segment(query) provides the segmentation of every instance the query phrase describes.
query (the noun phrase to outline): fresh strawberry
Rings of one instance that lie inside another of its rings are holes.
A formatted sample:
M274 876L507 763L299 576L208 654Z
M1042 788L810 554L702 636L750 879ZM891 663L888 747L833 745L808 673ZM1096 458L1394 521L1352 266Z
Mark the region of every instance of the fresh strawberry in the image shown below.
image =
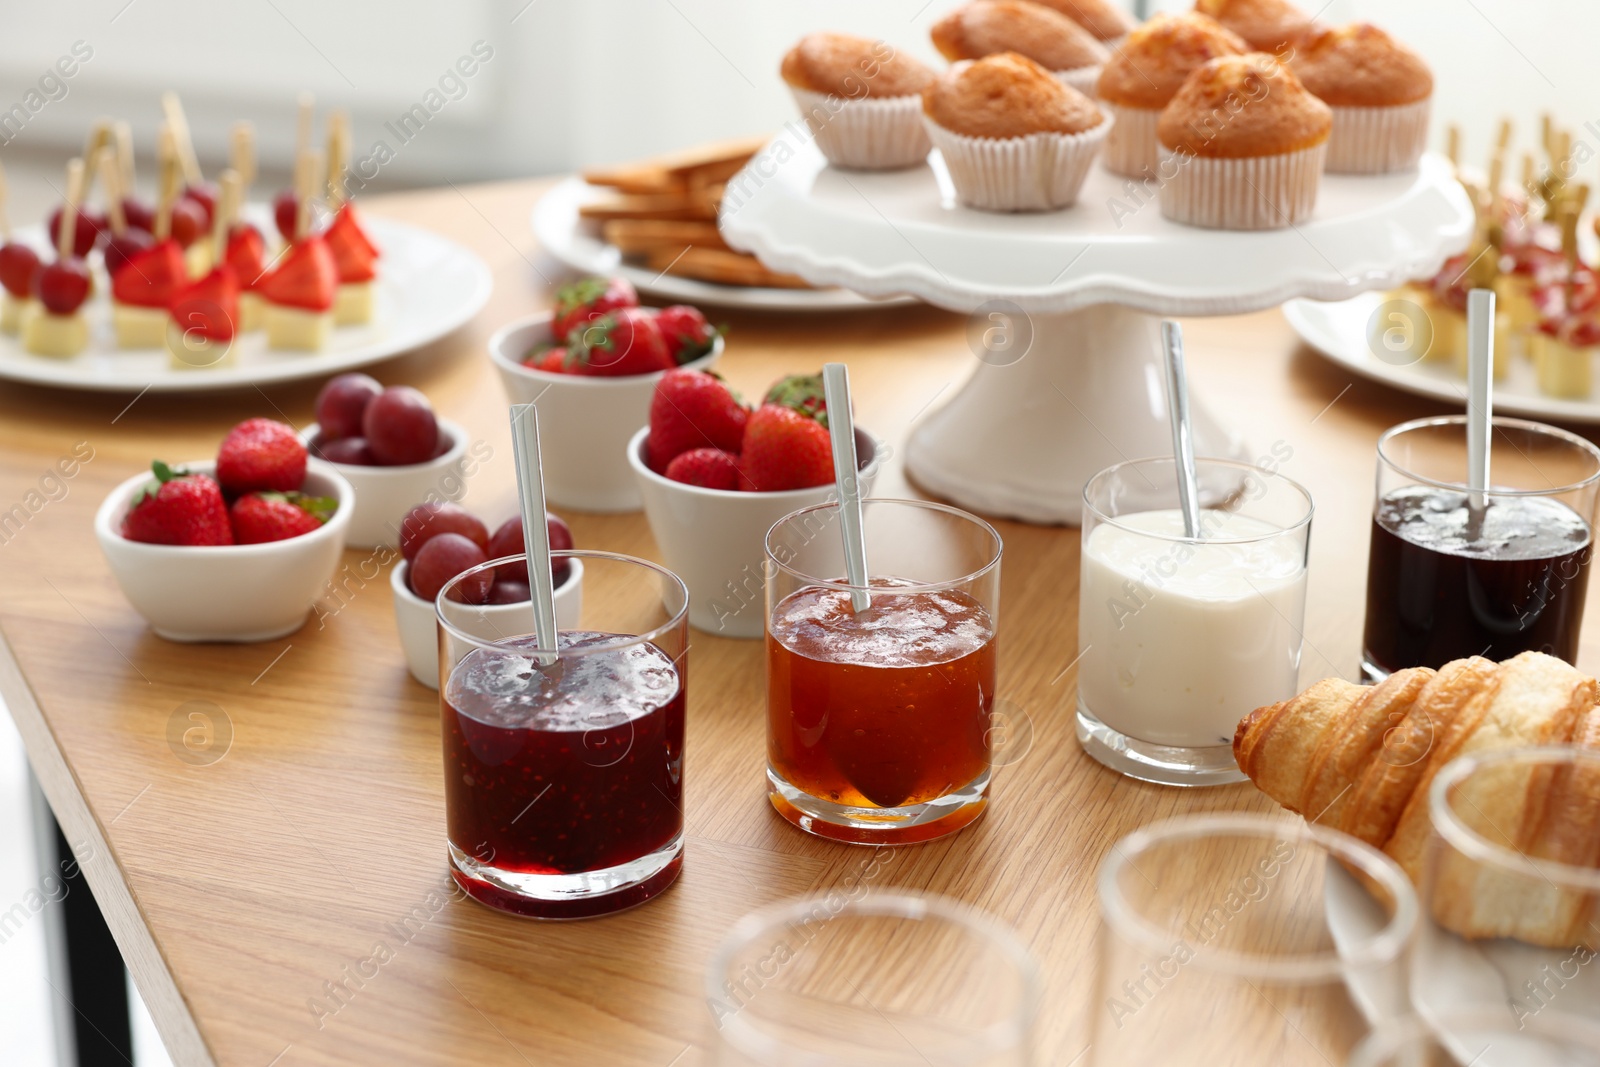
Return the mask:
M575 339L570 336L574 330L613 310L638 306L638 296L632 284L625 279L592 277L558 288L555 310L551 325L552 334L558 340L569 343Z
M192 334L211 341L229 341L235 336L239 319L240 284L233 268L225 263L216 267L205 276L179 290L173 299L170 310L172 320L186 337Z
M697 370L675 369L663 375L652 396L646 445L646 462L652 470L662 474L676 456L691 449L708 446L735 453L741 449L749 413L738 396L716 374Z
M686 305L674 305L661 309L656 316L658 327L676 364L680 366L700 358L710 352L720 331L710 325L704 316L697 308Z
M187 283L188 276L182 248L176 241L169 238L161 241L128 259L112 278L112 296L118 302L147 308L166 308L179 287Z
M307 450L292 428L283 423L264 418L251 418L235 426L224 439L219 450L216 466L217 481L230 495L262 490L284 492L299 489L305 477Z
M139 490L121 524L121 535L128 540L155 544L197 546L229 545L233 543L227 508L218 483L208 476L173 469L163 462L156 461L151 465L156 480Z
M324 238L314 235L294 244L283 257L276 268L270 271L260 282L259 290L264 298L276 304L320 312L332 309L335 300L338 281L338 271L332 254Z
M229 513L234 541L238 544L254 544L283 540L313 532L318 529L332 516L338 505L333 498L311 497L301 493L253 492L236 499Z
M324 235L335 261L340 283L357 283L371 281L376 277L375 262L378 256L378 251L359 224L352 205L346 204L337 214Z
M631 307L610 312L588 323L568 339L570 372L590 376L628 376L672 369L675 365L651 313L643 308Z
M225 251L225 262L233 268L242 287L247 290L252 289L261 281L267 270L267 261L265 253L265 240L259 229L249 223L235 223L230 231Z
M781 491L823 485L833 480L831 444L827 428L818 419L779 403L765 403L749 416L742 447L742 471L757 491Z
M752 488L742 475L739 456L714 448L704 447L689 450L676 456L666 467L665 477L671 480L705 488L733 491Z
M565 373L567 369L568 349L563 346L540 345L531 350L523 360L523 366L551 373Z

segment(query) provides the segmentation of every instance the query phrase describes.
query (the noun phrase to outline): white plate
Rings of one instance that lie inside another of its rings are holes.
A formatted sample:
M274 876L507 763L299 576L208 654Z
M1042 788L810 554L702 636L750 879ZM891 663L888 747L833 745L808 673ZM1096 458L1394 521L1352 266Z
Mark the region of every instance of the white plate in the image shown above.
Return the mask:
M85 390L173 392L209 390L324 376L379 361L428 344L469 321L485 305L493 285L487 264L465 248L428 230L366 213L363 222L381 251L372 324L337 328L327 349L316 353L268 352L263 332L255 330L239 339L233 366L175 369L165 349L124 350L117 348L112 330L110 302L102 291L92 298L84 313L90 317L91 337L87 350L66 360L26 353L16 337L0 335L0 378ZM21 238L37 244L43 233L22 231ZM96 285L105 288L104 274L98 276Z
M1283 306L1285 318L1306 343L1354 373L1415 394L1434 398L1465 408L1466 383L1451 361L1430 361L1398 366L1376 357L1368 343L1369 323L1375 311L1387 298L1385 293L1370 293L1348 300L1330 303L1296 299ZM1531 362L1516 356L1504 381L1495 383L1494 406L1497 412L1571 423L1600 423L1600 400L1578 400L1549 397L1539 392Z
M1352 1000L1371 1026L1413 1013L1431 1022L1459 1014L1463 1009L1494 1005L1504 1008L1504 1020L1473 1017L1471 1033L1444 1032L1439 1036L1461 1063L1479 1067L1558 1067L1530 1040L1524 1043L1482 1042L1485 1032L1518 1031L1519 1014L1512 1005L1521 1004L1525 1012L1537 1014L1540 1004L1522 983L1549 981L1554 1009L1600 1027L1600 966L1594 961L1575 967L1572 949L1545 949L1506 939L1471 942L1432 929L1418 935L1430 939L1427 952L1413 948L1409 994L1395 973L1347 972L1346 981ZM1326 876L1325 908L1331 937L1342 951L1373 936L1383 927L1385 915L1357 880L1331 859Z
M624 277L639 290L684 303L717 305L721 307L787 311L835 311L916 303L914 298L903 296L875 300L841 288L797 289L727 286L663 273L625 262L617 249L600 239L597 227L578 218L581 204L613 195L611 191L589 185L579 177L569 177L544 195L534 206L530 225L541 247L561 263L582 273Z

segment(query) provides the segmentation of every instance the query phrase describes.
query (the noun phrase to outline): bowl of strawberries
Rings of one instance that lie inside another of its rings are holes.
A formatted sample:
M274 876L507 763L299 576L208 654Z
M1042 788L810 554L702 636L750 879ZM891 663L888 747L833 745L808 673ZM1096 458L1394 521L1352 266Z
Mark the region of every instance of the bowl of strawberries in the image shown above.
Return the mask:
M291 426L257 417L237 425L223 440L215 459L173 466L157 460L151 470L122 482L103 501L95 517L96 536L122 592L160 637L179 642L254 642L279 638L300 629L339 563L356 493L331 465L311 458Z
M515 515L491 532L480 519L455 503L427 501L407 511L398 529L402 560L390 570L396 624L411 676L429 689L439 688L438 632L435 602L441 589L460 573L491 560L514 556L475 583L463 583L454 590L458 598L472 597L477 610L457 613L455 624L488 641L535 632L521 515ZM563 629L577 628L582 614L582 560L565 555L574 547L570 527L556 515L545 514L552 557L552 574L557 625Z
M748 405L715 373L683 367L660 377L649 408L649 423L632 436L625 452L664 564L683 579L690 591L689 624L699 629L727 637L758 638L764 634L764 538L773 524L793 511L834 499L832 454L821 375L792 375L775 382L757 405ZM879 453L877 440L857 426L856 441L862 497L869 496Z
M683 305L657 309L640 307L634 287L624 279L588 278L559 289L555 309L510 323L490 339L489 350L511 402L538 404L546 495L551 504L589 511L617 512L638 510L642 502L623 452L629 437L645 423L655 385L665 372L679 367L710 368L723 353L723 337L696 308Z

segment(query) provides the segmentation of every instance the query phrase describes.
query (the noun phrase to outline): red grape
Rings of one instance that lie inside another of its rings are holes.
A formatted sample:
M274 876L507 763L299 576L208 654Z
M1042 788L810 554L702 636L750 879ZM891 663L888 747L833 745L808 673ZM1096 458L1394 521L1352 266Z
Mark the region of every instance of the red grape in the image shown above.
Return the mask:
M488 559L525 554L522 518L518 515L509 519L498 528L488 542ZM560 517L546 512L547 534L552 552L570 550L574 544L570 528ZM528 582L528 573L525 560L497 567L497 581ZM552 559L552 579L556 587L562 586L570 572L570 559Z
M484 551L488 551L490 540L487 528L481 521L457 504L446 502L434 502L416 505L402 519L399 532L400 545L403 557L407 560L413 560L422 546L434 537L443 533L453 533L466 537Z
M419 390L406 386L390 386L370 400L363 415L362 424L363 434L380 465L392 466L421 463L433 458L438 439L437 421L428 400Z
M531 600L531 593L529 585L525 582L509 581L497 578L491 587L488 603L495 604L503 604L524 603Z
M368 403L382 392L382 386L370 376L358 372L335 376L325 384L316 400L315 410L322 440L329 442L342 438L361 437L363 428L362 418Z
M172 205L170 228L172 237L183 247L187 248L207 234L204 210L199 204L191 200L179 199Z
M94 246L105 223L104 217L79 207L73 237L73 256L85 257ZM62 207L58 207L50 214L48 229L52 246L58 246L62 211Z
M328 462L347 465L372 466L377 465L364 438L358 437L342 438L324 443L320 437L314 443L316 454Z
M34 277L40 265L40 257L31 247L12 240L0 247L0 283L14 296L20 298L30 297L33 293Z
M182 198L197 204L203 212L205 232L209 232L211 228L218 196L217 186L213 183L202 181L196 185L184 187Z
M123 199L122 206L127 227L141 229L147 231L154 231L155 207L146 202L130 196Z
M39 299L47 310L58 315L67 315L76 312L88 297L91 281L87 266L81 258L68 258L42 267L36 276L36 288Z
M285 241L292 241L295 235L298 207L298 199L293 189L284 189L274 198L273 205L275 223L280 234Z
M114 276L128 260L153 245L154 241L153 236L146 230L130 227L125 229L121 235L114 235L107 241L104 251L104 261L108 275Z
M488 557L480 546L462 535L454 533L441 533L427 540L410 564L408 575L412 589L418 596L430 601L435 599L444 585L463 572L486 561ZM485 570L454 587L452 598L467 603L481 604L487 601L494 579L493 571Z

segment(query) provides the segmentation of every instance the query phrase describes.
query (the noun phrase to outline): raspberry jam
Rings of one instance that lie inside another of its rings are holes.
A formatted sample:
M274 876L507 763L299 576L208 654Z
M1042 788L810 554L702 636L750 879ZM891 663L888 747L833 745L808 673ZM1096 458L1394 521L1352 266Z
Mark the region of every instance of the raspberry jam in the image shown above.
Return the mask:
M650 899L673 881L681 863L685 683L682 668L648 641L582 653L582 649L617 641L617 635L587 631L561 632L562 657L548 665L510 648L535 648L531 636L469 652L451 672L442 694L447 820L454 876L468 894L491 906L524 915L567 918L608 913Z

